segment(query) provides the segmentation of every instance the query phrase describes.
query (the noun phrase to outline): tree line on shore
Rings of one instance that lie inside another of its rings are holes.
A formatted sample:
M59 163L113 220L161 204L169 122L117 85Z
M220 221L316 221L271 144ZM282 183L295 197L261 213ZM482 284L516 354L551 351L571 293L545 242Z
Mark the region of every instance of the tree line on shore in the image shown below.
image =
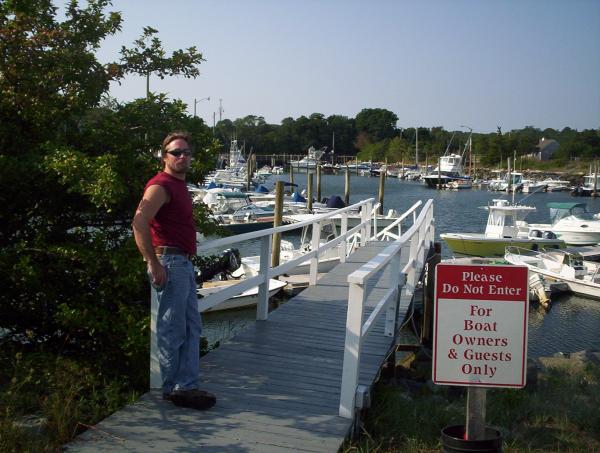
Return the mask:
M247 150L260 154L303 154L311 146L318 148L325 146L339 156L357 156L362 160L397 162L414 162L418 140L419 162L424 163L426 159L433 163L446 152L463 153L471 132L466 127L456 131L449 131L441 127L399 127L397 114L383 108L365 108L358 113L355 118L339 115L326 116L320 113L314 113L309 116L301 116L295 119L290 117L283 119L280 124L268 124L262 116L251 115L234 120L222 120L215 126L215 137L225 146L233 136L244 141ZM558 130L547 128L542 130L533 126L527 126L521 129L502 131L500 126L495 133L472 133L472 150L483 165L494 166L517 153L517 157L525 156L536 152L538 143L542 138L556 140L561 147L552 157L557 165L571 159L597 159L600 155L600 129L587 129L580 131L568 127Z

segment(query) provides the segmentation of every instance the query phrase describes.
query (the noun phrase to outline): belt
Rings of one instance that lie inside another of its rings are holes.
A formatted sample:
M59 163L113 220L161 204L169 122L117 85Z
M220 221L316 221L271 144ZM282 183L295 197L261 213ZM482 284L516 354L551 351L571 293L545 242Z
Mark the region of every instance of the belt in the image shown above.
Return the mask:
M192 255L187 253L183 250L177 247L169 246L158 246L154 248L154 249L157 256L166 255L180 255L185 257L189 260L191 260L192 256Z

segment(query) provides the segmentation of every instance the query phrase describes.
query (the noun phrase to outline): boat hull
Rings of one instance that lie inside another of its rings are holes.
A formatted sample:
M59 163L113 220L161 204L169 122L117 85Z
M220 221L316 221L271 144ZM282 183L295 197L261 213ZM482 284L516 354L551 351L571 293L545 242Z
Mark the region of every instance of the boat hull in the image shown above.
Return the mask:
M251 232L257 231L270 228L273 228L273 219L265 221L261 221L241 222L237 223L221 224L220 226L233 235L236 235Z
M551 230L561 239L568 244L573 245L592 245L600 243L600 232L586 232L564 231L557 230L554 228Z
M458 255L484 257L500 257L504 256L506 247L510 246L514 246L529 250L540 250L543 248L564 248L565 244L562 240L518 238L494 238L474 237L466 235L456 234L441 234L440 236L446 243L453 253Z
M423 178L429 188L437 188L441 185L445 185L456 179L448 176L442 175L438 178L438 176L436 175L430 175Z
M202 311L205 312L211 312L243 308L256 305L258 300L258 287L254 287L215 306ZM205 297L218 291L225 287L238 282L235 280L224 281L218 283L225 283L222 285L209 286L209 284L205 283L206 287L198 288L197 293L200 296ZM273 296L279 292L287 283L272 279L269 282L269 297Z
M541 267L533 262L523 258L518 254L510 253L506 253L505 258L507 261L514 265L524 265L528 267L530 271L541 275L546 279L550 281L564 282L568 287L570 291L578 295L595 299L600 299L600 284L590 281L574 278L569 278L556 272Z

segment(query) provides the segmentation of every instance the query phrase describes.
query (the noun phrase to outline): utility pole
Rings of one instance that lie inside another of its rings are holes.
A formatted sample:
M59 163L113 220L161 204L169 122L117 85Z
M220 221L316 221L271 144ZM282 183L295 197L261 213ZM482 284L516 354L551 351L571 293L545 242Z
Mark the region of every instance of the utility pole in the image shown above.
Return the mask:
M222 107L222 100L220 97L219 102L219 122L223 121L222 120L222 115L224 111Z

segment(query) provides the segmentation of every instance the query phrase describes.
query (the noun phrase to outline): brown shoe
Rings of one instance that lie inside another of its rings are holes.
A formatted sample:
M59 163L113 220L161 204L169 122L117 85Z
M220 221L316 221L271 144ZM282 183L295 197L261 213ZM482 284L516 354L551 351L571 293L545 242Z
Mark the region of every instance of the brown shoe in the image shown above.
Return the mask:
M216 404L216 396L206 391L195 389L190 390L176 390L168 394L163 394L163 399L169 400L175 405L181 407L191 408L199 410L208 410Z

